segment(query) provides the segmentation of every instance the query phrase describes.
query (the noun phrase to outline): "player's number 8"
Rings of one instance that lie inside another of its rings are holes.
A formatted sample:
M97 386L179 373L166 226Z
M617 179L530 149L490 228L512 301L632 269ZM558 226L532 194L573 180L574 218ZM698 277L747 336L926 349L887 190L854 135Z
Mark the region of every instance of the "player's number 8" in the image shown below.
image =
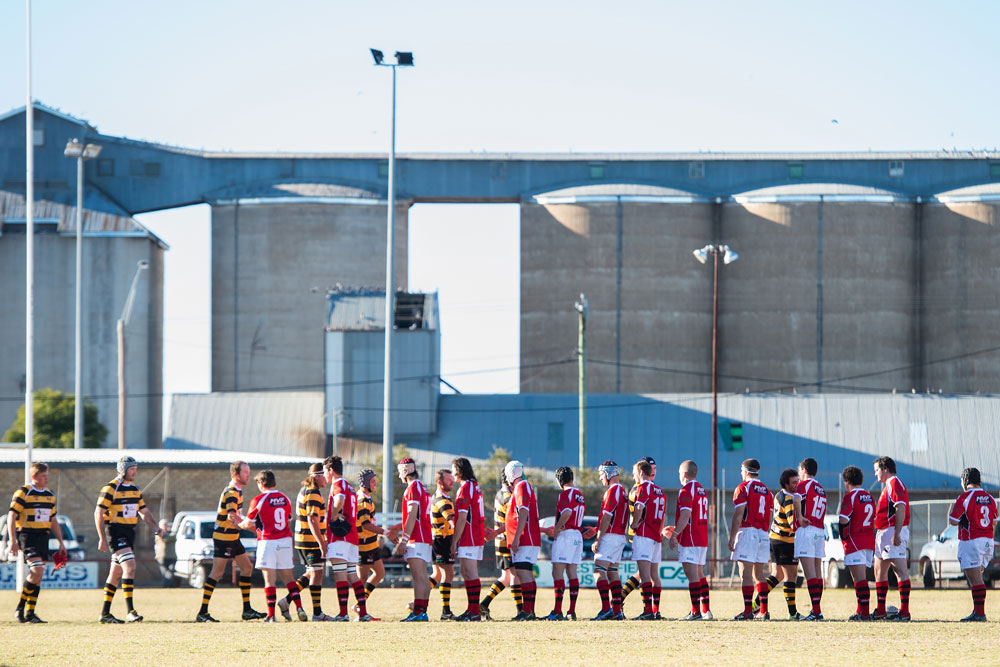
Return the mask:
M273 514L273 518L275 529L279 531L283 530L286 525L286 512L285 508L279 507L274 509Z

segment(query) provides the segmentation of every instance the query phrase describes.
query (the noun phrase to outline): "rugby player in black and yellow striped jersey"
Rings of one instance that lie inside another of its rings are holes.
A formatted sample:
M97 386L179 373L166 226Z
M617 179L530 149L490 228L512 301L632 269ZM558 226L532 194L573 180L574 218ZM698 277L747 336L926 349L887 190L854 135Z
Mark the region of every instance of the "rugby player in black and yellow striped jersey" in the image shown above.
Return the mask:
M772 569L771 574L764 582L769 591L776 587L781 576L784 581L784 596L788 607L789 619L796 621L799 617L796 607L796 586L798 563L794 556L794 538L796 527L794 512L793 494L799 481L799 476L796 470L789 468L783 471L779 478L780 489L775 493L773 504L774 511L769 533L771 564ZM759 592L754 601L754 614L759 606Z
M204 583L202 605L196 617L196 622L218 622L209 614L209 605L216 585L224 573L229 562L233 560L240 573L239 580L243 604L242 620L253 620L266 618L266 614L254 610L250 604L252 565L240 540L240 530L239 525L244 519L242 512L243 500L242 489L250 482L250 466L244 461L235 461L230 466L231 482L221 493L213 537L214 550L212 571Z
M47 488L49 472L47 463L36 462L31 466L30 475L31 483L21 487L14 492L7 517L7 523L11 557L16 557L22 549L28 571L15 613L17 622L44 623L34 612L46 561L49 557L49 536L50 530L58 541L60 554L65 557L66 551L60 527L56 518L56 499L54 493Z
M512 490L501 469L499 476L500 486L495 496L494 503L494 531L499 531L494 541L497 568L501 570L501 575L492 585L480 604L480 614L482 619L491 620L489 605L507 586L511 586L511 593L514 598L518 613L522 612L523 602L520 587L513 575L511 553L506 540L506 515L512 496Z
M450 608L450 596L454 573L454 560L451 547L454 530L454 505L450 495L455 481L451 471L447 469L439 469L436 474L436 491L431 499L431 523L433 539L433 572L431 578L432 586L439 589L442 601L442 609L441 620L450 620L455 617Z
M365 469L358 474L359 490L357 496L357 528L359 539L359 558L357 569L359 578L365 582L365 594L369 597L384 577L385 573L378 536L384 534L384 529L375 523L375 507L372 497L377 485L377 475L373 470Z
M327 484L323 462L312 464L296 498L296 519L293 537L293 545L306 569L305 574L293 583L300 591L309 588L313 610L312 620L317 622L333 620L322 609L322 589L327 539L326 506L321 491ZM289 595L277 602L283 614L292 600L291 587ZM300 621L308 621L307 615L300 608L298 615Z
M124 456L118 461L116 469L119 475L101 489L95 510L95 522L99 538L98 551L111 551L111 565L104 590L104 600L100 622L116 624L124 622L110 614L112 601L120 581L127 609L126 622L140 622L144 618L135 611L133 604L134 577L136 566L133 550L136 526L140 516L153 530L158 537L164 533L147 507L139 489L134 483L138 469L137 461L130 456ZM104 534L106 525L108 534Z

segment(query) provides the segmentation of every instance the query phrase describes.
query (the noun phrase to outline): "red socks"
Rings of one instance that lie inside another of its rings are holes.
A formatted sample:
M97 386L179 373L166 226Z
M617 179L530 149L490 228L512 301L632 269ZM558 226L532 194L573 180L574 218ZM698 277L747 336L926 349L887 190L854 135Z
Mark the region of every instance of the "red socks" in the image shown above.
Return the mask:
M660 597L661 597L662 587L654 585L652 591L652 605L654 613L659 613Z
M772 586L765 582L763 583L758 583L756 588L758 597L760 604L760 613L768 613L768 596Z
M568 613L575 613L576 609L576 604L579 593L579 580L575 578L569 580L569 593L570 603Z
M973 586L971 592L974 606L973 613L977 615L985 615L985 603L987 587L984 584L983 585Z
M359 580L353 583L352 585L355 597L358 607L358 612L361 617L367 615L366 603L367 595L364 583Z
M812 604L812 613L816 615L821 614L821 601L823 589L823 580L819 578L807 580L807 586Z
M754 591L754 585L742 585L742 592L744 604L744 615L748 615L752 614L752 602Z
M876 614L883 615L886 613L886 600L889 586L887 581L879 581L875 583L877 603Z
M555 595L554 611L557 615L562 613L562 606L565 587L564 580L560 579L554 583L554 597Z
M870 615L870 588L867 580L855 582L854 586L858 603L857 612L863 618L867 619Z
M909 616L909 601L911 586L910 580L898 582L898 587L900 598L900 607L899 614L903 616Z
M709 596L710 590L707 578L702 578L700 582L701 586L701 598L702 612L703 614L710 611L710 607Z
M643 603L643 614L650 614L653 612L652 603L652 599L653 587L651 582L641 582L641 592Z
M530 582L521 584L521 588L523 599L523 610L526 614L530 614L534 612L535 600L537 587L536 582L532 581Z
M302 604L300 594L300 588L297 582L288 582L286 586L288 592L288 596L295 605L297 609L302 609Z
M276 587L265 587L265 593L268 612L268 618L271 618L275 616L276 595Z
M350 586L347 581L337 581L336 584L337 593L340 610L340 616L348 616L348 606Z
M598 579L597 586L602 605L601 612L608 612L611 608L609 601L609 594L610 586L606 579Z
M479 616L480 608L479 598L481 591L481 583L480 579L474 579L465 581L465 587L468 601L467 612L470 616Z
M622 613L622 585L620 579L617 579L610 582L611 602L612 609L615 615Z

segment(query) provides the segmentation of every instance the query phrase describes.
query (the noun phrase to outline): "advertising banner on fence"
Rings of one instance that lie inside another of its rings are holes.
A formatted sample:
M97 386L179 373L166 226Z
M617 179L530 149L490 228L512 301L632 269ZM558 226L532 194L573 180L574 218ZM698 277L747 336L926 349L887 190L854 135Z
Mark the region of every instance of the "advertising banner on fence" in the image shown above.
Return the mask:
M659 563L659 574L663 588L687 588L688 582L680 563L673 561ZM554 583L552 573L552 562L539 560L534 569L534 573L538 587L552 587ZM581 587L596 587L596 579L593 560L585 560L577 568L577 574ZM639 570L635 561L622 561L619 567L619 576L623 581Z
M69 561L64 568L54 571L52 563L46 563L41 585L42 589L69 589L98 588L98 564L94 562ZM16 563L1 563L0 568L0 590L14 590L16 586L16 576L17 568Z

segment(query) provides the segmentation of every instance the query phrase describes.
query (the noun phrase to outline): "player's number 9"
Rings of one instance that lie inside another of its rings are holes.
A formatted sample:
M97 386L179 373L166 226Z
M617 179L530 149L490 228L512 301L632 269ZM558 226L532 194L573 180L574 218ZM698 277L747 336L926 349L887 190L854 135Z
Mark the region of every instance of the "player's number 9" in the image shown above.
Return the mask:
M280 531L284 529L287 523L286 510L282 507L274 508L273 515L275 530Z

